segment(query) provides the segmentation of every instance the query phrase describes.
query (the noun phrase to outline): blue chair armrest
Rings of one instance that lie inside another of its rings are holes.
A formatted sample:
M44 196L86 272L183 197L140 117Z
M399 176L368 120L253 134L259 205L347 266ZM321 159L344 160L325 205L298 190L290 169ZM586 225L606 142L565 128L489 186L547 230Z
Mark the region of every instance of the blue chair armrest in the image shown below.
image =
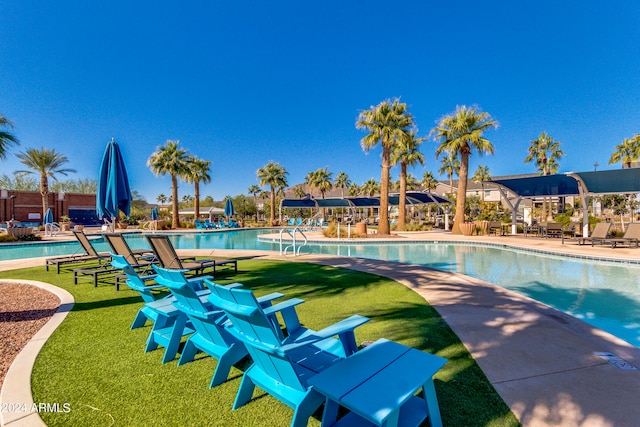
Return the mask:
M358 315L354 315L350 317L325 328L312 334L312 335L324 338L326 338L338 335L348 331L353 331L356 327L360 326L365 323L367 323L370 319L366 317Z
M264 309L271 306L272 301L281 298L285 295L279 292L275 292L270 294L257 298L257 300L261 307Z
M304 302L304 300L297 298L294 298L287 300L266 308L264 310L265 314L269 315L289 309Z

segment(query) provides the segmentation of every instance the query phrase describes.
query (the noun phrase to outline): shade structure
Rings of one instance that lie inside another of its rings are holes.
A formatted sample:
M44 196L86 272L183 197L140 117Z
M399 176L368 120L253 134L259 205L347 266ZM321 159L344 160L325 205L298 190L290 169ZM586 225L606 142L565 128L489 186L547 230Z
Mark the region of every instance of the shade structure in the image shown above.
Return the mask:
M234 209L233 204L231 198L228 198L226 201L224 211L224 215L227 217L233 216L234 214Z
M132 197L125 165L121 152L117 143L112 139L106 146L100 166L98 178L98 185L96 197L96 212L100 218L114 218L118 216L118 211L122 211L127 216L129 216Z
M159 217L159 212L157 207L155 207L151 209L150 216L151 220L157 220Z
M45 213L43 220L43 224L53 224L54 222L52 211L49 207Z

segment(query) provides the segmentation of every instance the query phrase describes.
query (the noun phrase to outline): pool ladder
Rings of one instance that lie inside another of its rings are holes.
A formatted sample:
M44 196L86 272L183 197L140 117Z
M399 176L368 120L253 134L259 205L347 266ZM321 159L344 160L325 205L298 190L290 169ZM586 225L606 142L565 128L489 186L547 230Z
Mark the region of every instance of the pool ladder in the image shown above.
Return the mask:
M297 225L293 230L289 229L282 229L280 232L279 244L280 246L280 255L286 255L287 251L291 248L294 256L299 256L301 248L307 245L308 241L307 237L301 229ZM283 234L286 232L291 238L291 244L290 244L283 248L284 241L283 240ZM300 239L295 238L299 234L303 240L300 244Z

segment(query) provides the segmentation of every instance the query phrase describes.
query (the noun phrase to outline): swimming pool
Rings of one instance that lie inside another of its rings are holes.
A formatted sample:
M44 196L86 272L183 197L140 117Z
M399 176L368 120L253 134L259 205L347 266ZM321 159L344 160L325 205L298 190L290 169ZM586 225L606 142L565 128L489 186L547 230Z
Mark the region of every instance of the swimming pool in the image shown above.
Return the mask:
M522 294L544 303L609 332L627 341L636 347L640 347L640 265L580 259L486 245L458 243L424 242L399 243L395 241L390 243L382 242L329 244L322 242L305 247L305 252L339 255L411 263L463 274L483 280ZM249 229L210 233L193 233L172 235L172 241L177 248L279 250L279 243L259 241L257 236L274 231L266 229ZM11 259L61 255L75 252L80 247L76 242L45 244L27 244L4 247L0 251L0 259ZM145 238L139 232L125 235L132 248L149 248ZM98 250L109 251L108 244L101 239L94 243Z

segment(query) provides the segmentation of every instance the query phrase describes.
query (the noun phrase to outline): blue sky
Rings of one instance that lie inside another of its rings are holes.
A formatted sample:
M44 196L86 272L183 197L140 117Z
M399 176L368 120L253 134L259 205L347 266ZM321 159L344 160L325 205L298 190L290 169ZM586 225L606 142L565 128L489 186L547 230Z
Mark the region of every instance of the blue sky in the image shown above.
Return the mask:
M20 143L0 165L0 174L23 168L12 154L30 147L52 147L68 156L75 178L95 178L105 144L114 136L125 156L132 187L153 203L159 193L170 194L170 178L155 177L145 164L150 154L169 139L177 141L192 154L212 161L212 181L200 191L217 199L246 192L249 186L257 183L256 170L272 160L286 167L290 185L301 183L308 172L327 166L334 175L343 170L359 185L370 178L380 179L380 150L364 154L359 143L365 132L354 129L357 113L393 96L407 103L422 136L427 134L439 118L455 110L456 105L477 105L498 121L501 127L486 134L495 147L495 156L471 156L471 173L480 164L488 165L494 176L535 172L535 166L524 163L530 141L545 131L561 142L566 155L560 162L560 171L581 171L621 167L606 164L616 145L640 131L640 3L635 1L462 1L452 2L353 0L316 2L295 1L173 2L164 1L56 2L24 0L0 3L0 113L11 120ZM421 146L427 163L410 171L419 178L428 169L437 174L439 163L435 158L435 141ZM180 196L193 193L192 185L181 183Z

